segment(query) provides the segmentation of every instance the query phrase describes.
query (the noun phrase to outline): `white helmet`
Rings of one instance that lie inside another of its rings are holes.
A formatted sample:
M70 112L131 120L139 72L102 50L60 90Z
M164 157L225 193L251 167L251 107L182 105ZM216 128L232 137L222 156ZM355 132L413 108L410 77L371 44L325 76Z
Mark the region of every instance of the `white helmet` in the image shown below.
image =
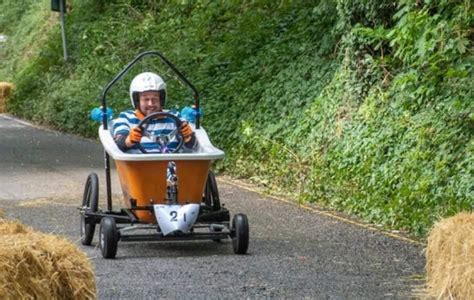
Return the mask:
M130 85L130 96L132 105L135 109L138 107L139 97L139 93L149 91L155 91L159 92L160 96L160 102L162 107L164 107L166 98L166 85L163 79L158 75L154 73L150 72L145 72L137 75L132 81Z

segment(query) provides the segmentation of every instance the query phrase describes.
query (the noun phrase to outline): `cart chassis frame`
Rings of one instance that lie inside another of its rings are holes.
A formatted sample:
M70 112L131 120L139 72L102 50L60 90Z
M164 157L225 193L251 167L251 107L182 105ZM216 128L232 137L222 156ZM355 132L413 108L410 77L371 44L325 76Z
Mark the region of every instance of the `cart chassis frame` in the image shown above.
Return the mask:
M137 206L132 209L124 208L120 211L94 212L90 212L86 207L79 207L80 214L84 215L86 224L100 224L103 217L110 217L114 218L117 224L129 224L129 226L123 226L117 227L120 233L119 238L120 241L166 241L189 240L212 240L232 238L233 233L230 227L230 217L229 212L226 208L222 208L216 211L204 212L200 213L196 222L192 228L211 228L215 227L221 229L221 231L211 232L191 232L187 234L169 235L166 236L161 233L158 225L141 222L134 215L133 210L148 210L153 212L153 206L149 206L139 207ZM156 229L156 233L150 234L122 234L123 231L134 230L142 230L144 229ZM140 227L139 224L148 225L148 227ZM207 207L201 204L201 210Z

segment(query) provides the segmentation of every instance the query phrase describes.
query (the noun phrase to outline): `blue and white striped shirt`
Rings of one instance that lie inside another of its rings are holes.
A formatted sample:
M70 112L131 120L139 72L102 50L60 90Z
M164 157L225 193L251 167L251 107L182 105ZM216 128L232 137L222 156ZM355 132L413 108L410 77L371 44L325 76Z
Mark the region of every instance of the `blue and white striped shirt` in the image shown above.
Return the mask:
M113 128L114 138L120 135L127 136L132 128L138 125L140 121L134 110L128 110L121 113L120 114L113 124ZM176 130L176 123L171 118L159 118L157 119L151 119L145 129L155 136L170 134L174 130ZM140 143L147 152L156 153L162 153L161 148L159 144L152 140L147 136L143 135ZM167 145L168 150L172 151L178 146L178 140L176 140L176 135ZM142 153L135 147L126 152L131 153ZM169 111L163 111L170 113Z

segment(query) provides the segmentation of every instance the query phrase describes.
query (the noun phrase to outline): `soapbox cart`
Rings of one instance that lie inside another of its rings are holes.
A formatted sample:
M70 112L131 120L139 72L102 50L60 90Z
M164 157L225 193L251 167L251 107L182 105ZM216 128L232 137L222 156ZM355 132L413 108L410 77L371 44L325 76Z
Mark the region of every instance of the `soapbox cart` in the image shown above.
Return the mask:
M205 130L200 125L199 113L196 117L194 130L198 143L197 149L187 153L180 151L184 139L177 129L172 133L180 143L173 153L149 153L143 148L139 148L143 153L131 154L120 151L113 139L107 113L107 92L120 79L138 62L148 56L157 56L193 94L195 111L199 112L199 97L196 88L158 51L149 51L140 54L113 78L102 91L101 99L102 109L102 124L99 129L99 136L104 149L106 189L106 210L99 209L99 187L97 174L91 173L87 179L80 209L80 224L81 244L91 245L95 230L96 224L100 224L99 237L99 246L103 258L115 258L117 251L118 242L137 241L215 240L219 241L231 238L234 253L243 254L247 253L249 238L249 228L247 216L243 214L235 214L230 222L230 212L221 205L215 176L210 169L211 161L223 158L224 153L212 145ZM110 163L110 157L114 160L122 189L124 207L115 211L112 206ZM143 132L158 143L174 138L170 136L153 136L146 128L151 118L164 117L174 120L178 128L183 120L170 113L159 112L147 116L139 124Z

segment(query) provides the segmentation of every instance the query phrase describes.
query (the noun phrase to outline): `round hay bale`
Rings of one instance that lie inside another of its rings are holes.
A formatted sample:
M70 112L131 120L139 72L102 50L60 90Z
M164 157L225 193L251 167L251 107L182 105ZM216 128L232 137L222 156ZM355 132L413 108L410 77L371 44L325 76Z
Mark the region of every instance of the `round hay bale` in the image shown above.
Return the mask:
M91 299L96 298L96 290L95 279L91 264L86 255L70 242L58 236L36 232L16 221L0 220L0 299Z
M460 213L452 217L443 220L435 224L429 233L426 254L427 287L426 291L429 296L439 298L474 299L474 213Z

